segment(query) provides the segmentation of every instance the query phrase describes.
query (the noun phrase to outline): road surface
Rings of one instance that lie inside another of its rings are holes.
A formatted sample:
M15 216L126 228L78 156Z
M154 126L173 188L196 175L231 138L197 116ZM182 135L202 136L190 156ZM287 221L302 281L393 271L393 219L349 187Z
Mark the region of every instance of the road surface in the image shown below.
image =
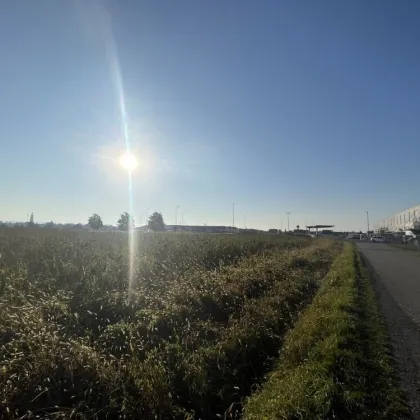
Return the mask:
M382 311L386 318L392 343L393 351L398 365L401 384L410 405L413 419L420 419L420 254L395 248L385 244L364 242L360 242L356 245L367 261L369 267L374 274L375 286L379 298Z

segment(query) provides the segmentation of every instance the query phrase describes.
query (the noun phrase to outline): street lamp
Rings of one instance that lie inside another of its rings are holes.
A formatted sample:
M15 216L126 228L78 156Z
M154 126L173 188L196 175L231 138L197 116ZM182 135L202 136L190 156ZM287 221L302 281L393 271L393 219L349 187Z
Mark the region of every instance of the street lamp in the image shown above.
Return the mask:
M179 205L176 206L175 219L175 231L177 227L177 214L179 206Z
M369 215L368 211L366 212L367 218L367 236L369 240L369 229L370 231L369 226Z
M290 231L289 222L289 217L291 213L289 212L285 213L287 214L288 228L288 233Z
M233 214L232 227L236 226L235 225L235 203L233 203L232 210L233 213L231 214Z

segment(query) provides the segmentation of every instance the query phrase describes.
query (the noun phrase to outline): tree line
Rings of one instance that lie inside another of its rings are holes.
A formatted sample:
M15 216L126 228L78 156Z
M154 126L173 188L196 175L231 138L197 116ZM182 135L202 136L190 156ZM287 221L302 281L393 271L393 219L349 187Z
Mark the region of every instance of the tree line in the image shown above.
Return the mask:
M158 212L155 212L149 216L147 223L148 228L154 231L163 231L165 226L162 214ZM128 231L131 226L134 230L135 222L133 216L127 212L123 212L117 222L118 229L124 231ZM92 229L97 230L104 226L102 219L100 215L96 213L88 218L88 224Z

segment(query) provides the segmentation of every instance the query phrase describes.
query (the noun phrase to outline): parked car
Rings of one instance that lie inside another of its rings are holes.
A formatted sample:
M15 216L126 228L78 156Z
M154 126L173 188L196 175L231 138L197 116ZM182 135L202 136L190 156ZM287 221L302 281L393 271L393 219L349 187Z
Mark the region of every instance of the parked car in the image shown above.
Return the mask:
M372 236L370 240L372 241L370 242L374 242L381 243L385 242L385 239L383 237L379 236Z

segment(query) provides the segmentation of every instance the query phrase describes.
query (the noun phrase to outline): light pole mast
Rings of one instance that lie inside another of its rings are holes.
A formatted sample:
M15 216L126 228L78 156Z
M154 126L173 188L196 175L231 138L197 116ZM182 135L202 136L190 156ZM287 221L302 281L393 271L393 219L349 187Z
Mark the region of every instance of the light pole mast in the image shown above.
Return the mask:
M368 211L366 212L367 218L367 236L369 239L369 229L370 231L369 226L369 215Z
M179 205L176 206L175 217L175 230L177 230L177 216Z
M290 230L289 221L289 217L291 213L289 212L285 213L287 214L288 228L288 233Z
M233 203L232 210L232 226L234 229L235 223L235 203Z

